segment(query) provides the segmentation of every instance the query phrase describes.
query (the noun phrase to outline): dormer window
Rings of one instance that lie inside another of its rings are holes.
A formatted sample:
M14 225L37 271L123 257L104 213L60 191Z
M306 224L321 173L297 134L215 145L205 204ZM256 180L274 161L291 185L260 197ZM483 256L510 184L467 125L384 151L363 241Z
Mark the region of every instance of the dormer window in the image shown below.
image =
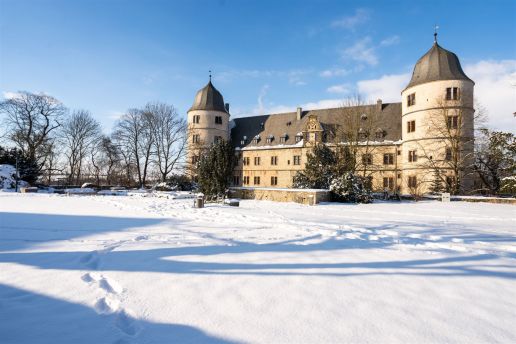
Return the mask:
M267 143L272 143L273 139L274 141L274 137L273 135L269 135L266 140Z
M459 88L457 87L451 87L446 89L446 100L458 100L459 98Z
M256 135L253 139L252 142L253 144L257 144L260 140L260 135Z
M242 140L240 142L241 146L245 145L247 140L247 136L243 136Z
M362 122L363 121L367 120L368 117L367 114L362 114L361 117Z
M287 139L288 139L288 135L285 133L281 136L280 137L280 143L286 143Z
M380 128L379 127L376 131L375 135L376 139L383 139L384 137L384 130Z
M262 121L260 124L260 127L263 131L264 127L264 123Z
M302 134L297 134L295 137L295 142L297 143L301 141L303 137Z

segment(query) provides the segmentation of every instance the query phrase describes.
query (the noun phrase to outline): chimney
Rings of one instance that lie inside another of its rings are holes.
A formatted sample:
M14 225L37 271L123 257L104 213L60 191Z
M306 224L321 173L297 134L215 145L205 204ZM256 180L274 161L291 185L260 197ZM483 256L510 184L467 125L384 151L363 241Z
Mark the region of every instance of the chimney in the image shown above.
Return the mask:
M380 99L378 99L376 105L376 112L381 112L382 110L382 100Z
M297 107L297 111L296 118L297 120L301 120L302 114L302 109L301 107Z
M225 108L227 113L228 112L229 114L229 110L230 104L229 103L225 103Z

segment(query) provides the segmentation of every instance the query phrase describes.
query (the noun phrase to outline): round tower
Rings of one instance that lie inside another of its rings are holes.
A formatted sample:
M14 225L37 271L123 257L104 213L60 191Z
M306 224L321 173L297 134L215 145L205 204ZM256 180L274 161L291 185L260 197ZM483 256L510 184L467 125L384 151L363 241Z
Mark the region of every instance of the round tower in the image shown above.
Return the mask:
M417 191L421 193L432 191L432 185L441 185L443 189L455 193L470 190L473 186L470 170L473 160L473 146L474 112L473 103L474 83L463 71L457 56L439 45L435 36L434 43L430 50L419 59L414 68L410 82L402 92L402 146L401 157L403 176L401 183L401 192L406 193Z
M193 104L187 113L188 129L188 162L193 166L196 164L201 150L208 147L218 140L229 140L229 104L224 103L223 95L213 86L210 75L210 79L207 85L197 92Z

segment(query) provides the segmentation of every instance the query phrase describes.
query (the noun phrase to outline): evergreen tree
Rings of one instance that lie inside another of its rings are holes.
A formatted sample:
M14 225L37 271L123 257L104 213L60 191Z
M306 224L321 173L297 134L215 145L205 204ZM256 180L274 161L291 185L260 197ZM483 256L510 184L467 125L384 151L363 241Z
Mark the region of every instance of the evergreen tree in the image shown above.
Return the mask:
M334 151L333 151L324 144L314 146L312 152L307 154L307 161L304 170L298 172L294 178L293 187L298 188L328 189L331 181L333 178L336 171L337 161L337 156Z
M330 190L333 194L336 200L347 202L360 203L371 203L373 200L370 189L367 184L366 178L356 175L351 172L349 172L344 175L338 176L332 180L330 186Z
M212 145L201 155L197 168L199 188L202 193L204 193L207 198L211 198L223 195L230 184L234 167L236 163L236 159L233 146L232 146L231 142L222 140Z
M438 169L434 169L434 177L432 181L432 183L430 187L430 192L433 194L437 194L442 193L444 189L443 187L442 178Z
M18 159L18 167L19 179L27 182L30 184L34 184L37 180L40 174L40 169L36 160L31 158L25 154L15 148L11 149L6 149L0 146L0 164L7 164L16 167L16 162Z

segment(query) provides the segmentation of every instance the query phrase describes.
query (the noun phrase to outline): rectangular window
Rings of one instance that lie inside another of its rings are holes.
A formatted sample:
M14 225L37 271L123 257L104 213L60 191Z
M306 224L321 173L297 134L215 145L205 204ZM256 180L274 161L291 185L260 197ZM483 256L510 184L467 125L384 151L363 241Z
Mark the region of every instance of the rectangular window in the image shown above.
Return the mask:
M244 176L243 179L243 184L248 185L249 185L250 178L248 177L250 176Z
M278 180L277 176L272 176L271 179L271 185L275 186L276 184L277 186Z
M408 121L407 124L407 132L410 133L415 132L416 129L415 124L415 120L411 120L413 121Z
M254 185L260 185L260 178L259 176L255 176L254 179Z
M194 134L192 137L192 143L200 143L200 134Z
M452 116L447 116L447 128L450 129L457 129L458 127L458 116L456 115Z
M446 89L446 100L458 100L459 98L459 88L457 87L451 87Z
M451 161L452 159L452 149L450 147L446 147L445 158L446 161Z
M301 161L301 156L297 155L296 154L293 158L293 164L296 165L300 165Z
M260 165L260 157L254 157L254 165Z
M297 143L301 141L302 140L302 136L300 135L296 135L295 138L295 142Z
M198 124L200 121L200 115L194 115L193 118L193 123Z
M272 137L267 137L266 142L268 143L272 143L272 142L274 138Z
M363 154L362 157L362 163L365 165L371 165L372 163L372 155L370 154Z
M394 164L394 154L390 153L387 153L383 155L383 161L384 165L390 165Z
M250 158L248 157L244 157L243 160L243 164L244 166L249 165L250 165Z
M413 188L417 187L417 177L415 176L409 176L408 179L408 186L409 188Z
M415 105L416 100L415 95L415 93L414 93L407 95L407 106L410 106L408 107Z
M215 124L222 124L222 116L216 116L215 119Z
M271 165L277 165L277 156L271 156Z
M394 190L394 178L392 177L384 177L383 180L383 185L384 189L393 190Z
M233 185L239 185L240 183L240 176L233 176Z
M199 160L199 156L195 155L193 155L191 159L192 159L192 164L197 164Z
M286 136L281 136L280 139L280 143L285 143L287 138Z
M215 136L214 139L214 143L217 144L221 142L222 142L222 136Z
M416 150L412 150L408 152L408 161L411 162L416 162L417 160L417 152Z

